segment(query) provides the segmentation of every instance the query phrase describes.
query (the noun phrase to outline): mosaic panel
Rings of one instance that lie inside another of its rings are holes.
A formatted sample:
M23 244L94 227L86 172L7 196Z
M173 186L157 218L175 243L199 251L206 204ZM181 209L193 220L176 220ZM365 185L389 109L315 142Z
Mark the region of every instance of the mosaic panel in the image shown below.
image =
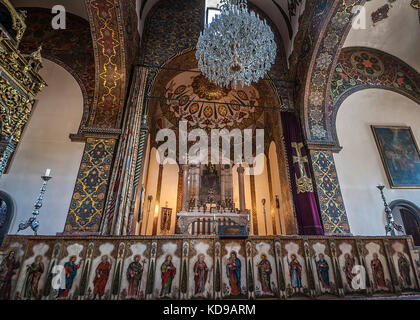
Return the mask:
M95 97L89 120L89 126L103 128L119 128L121 120L126 88L126 53L123 23L119 2L118 0L110 0L106 1L98 0L86 0L86 6L92 31L92 36L95 54L96 84Z
M65 232L80 231L89 231L94 232L98 231L102 215L109 178L110 171L116 142L114 139L88 138L85 147L70 207L65 227Z
M319 45L312 56L313 68L308 71L309 76L306 80L308 84L308 90L306 90L304 97L304 105L303 116L305 121L307 137L310 141L324 142L329 140L326 124L325 109L328 84L328 79L332 69L335 65L335 57L342 45L342 40L347 34L352 21L353 14L352 10L354 6L364 4L365 0L354 0L350 1L340 1L337 5L332 7L333 12L330 20L325 19L320 36L317 36L316 41Z
M314 175L320 208L320 211L325 233L330 234L349 233L350 231L347 215L344 204L338 179L333 156L332 151L310 150Z

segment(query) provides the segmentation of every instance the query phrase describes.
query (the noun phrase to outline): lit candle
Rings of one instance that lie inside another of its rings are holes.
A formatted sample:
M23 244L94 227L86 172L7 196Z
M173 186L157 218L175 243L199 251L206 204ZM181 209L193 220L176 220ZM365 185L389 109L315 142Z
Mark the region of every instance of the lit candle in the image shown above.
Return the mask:
M45 176L48 177L50 176L51 170L52 169L46 169Z

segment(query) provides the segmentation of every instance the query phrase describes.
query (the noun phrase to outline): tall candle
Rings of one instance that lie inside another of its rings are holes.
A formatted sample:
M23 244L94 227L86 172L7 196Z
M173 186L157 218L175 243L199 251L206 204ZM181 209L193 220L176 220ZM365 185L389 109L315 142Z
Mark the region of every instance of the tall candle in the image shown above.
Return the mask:
M46 169L45 176L48 177L50 176L51 170L52 169Z

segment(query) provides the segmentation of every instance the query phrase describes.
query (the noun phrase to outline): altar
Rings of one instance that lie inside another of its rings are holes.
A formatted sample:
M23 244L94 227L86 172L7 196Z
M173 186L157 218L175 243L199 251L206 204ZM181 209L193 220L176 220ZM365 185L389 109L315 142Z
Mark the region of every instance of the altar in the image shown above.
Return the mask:
M177 214L178 224L178 233L188 235L215 235L219 234L220 227L227 226L232 226L241 227L249 235L249 221L250 217L249 214L227 213L216 213L194 212L180 212Z
M249 234L250 226L250 213L245 207L244 174L244 167L238 166L239 206L238 208L233 200L233 189L232 166L223 164L222 165L209 163L207 164L185 165L183 172L182 197L181 210L177 214L177 233L189 235L211 235L218 234L220 227L229 226L237 227L247 234Z

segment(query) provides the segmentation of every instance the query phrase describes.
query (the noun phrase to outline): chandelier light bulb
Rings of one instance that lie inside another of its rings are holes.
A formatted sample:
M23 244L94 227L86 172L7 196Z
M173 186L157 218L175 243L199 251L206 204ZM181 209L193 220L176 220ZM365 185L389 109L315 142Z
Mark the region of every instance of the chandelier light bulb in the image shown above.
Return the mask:
M201 32L197 45L196 57L198 61L198 66L201 71L209 80L218 85L224 87L228 87L232 82L235 89L239 81L242 86L249 86L253 82L257 82L264 77L274 63L276 58L277 46L274 39L274 35L271 29L268 25L265 20L261 20L253 11L249 12L246 0L221 0L221 13L215 17L212 23Z

